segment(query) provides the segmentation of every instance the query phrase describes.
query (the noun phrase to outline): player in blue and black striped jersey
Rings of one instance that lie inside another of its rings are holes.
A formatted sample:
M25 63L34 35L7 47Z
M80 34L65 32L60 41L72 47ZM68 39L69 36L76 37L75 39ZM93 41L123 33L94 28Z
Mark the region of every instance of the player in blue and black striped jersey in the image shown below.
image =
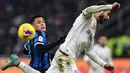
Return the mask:
M45 45L47 41L46 42L47 38L46 40L46 35L43 31L39 30L40 31L36 31L35 37L31 40L26 42L26 44L24 46L25 50L24 48L24 53L28 55L30 59L30 64L29 65L35 69L41 70L45 70L48 69L49 65L50 67L49 53L49 49L45 48L40 48L36 46L41 45Z
M56 41L49 44L47 43L46 32L46 25L44 20L42 16L34 16L31 21L31 23L34 27L36 31L35 35L33 39L29 41L26 41L25 45L24 46L24 54L28 55L30 59L30 62L29 66L36 70L40 71L41 73L45 73L45 71L49 68L50 64L50 59L49 52L51 49L64 42L65 37L66 36L62 37ZM4 70L10 66L7 65L11 65L11 66L13 65L9 63L11 62L8 63L8 61L2 68L2 70ZM27 67L26 70L28 69L29 70L27 72L23 70L25 69L22 68L22 70L26 73L29 73L33 72L37 73L30 68ZM23 67L23 61L22 63L19 61L18 65L17 62L16 63L14 66L16 66L17 65L21 70L21 66ZM17 56L15 55L11 55L11 57L15 58ZM31 70L33 71L29 72ZM27 33L26 36L28 35Z
M49 50L50 50L56 46L64 42L64 37L61 38L55 42L51 43L52 44L47 44L46 31L46 25L44 20L42 16L35 16L34 18L33 16L31 23L34 27L36 29L36 33L33 39L29 41L28 40L24 46L25 50L24 48L24 53L28 55L29 56L31 60L30 59L30 63L29 65L35 69L41 71L39 72L43 73L49 68L50 64Z

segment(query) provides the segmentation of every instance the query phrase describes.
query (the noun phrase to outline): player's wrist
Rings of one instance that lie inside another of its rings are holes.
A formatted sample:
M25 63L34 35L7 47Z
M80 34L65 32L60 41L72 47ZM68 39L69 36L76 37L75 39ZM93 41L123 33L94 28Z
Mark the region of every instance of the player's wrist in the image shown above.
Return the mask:
M101 66L104 67L106 67L104 66L108 63L105 62L104 63L103 62Z

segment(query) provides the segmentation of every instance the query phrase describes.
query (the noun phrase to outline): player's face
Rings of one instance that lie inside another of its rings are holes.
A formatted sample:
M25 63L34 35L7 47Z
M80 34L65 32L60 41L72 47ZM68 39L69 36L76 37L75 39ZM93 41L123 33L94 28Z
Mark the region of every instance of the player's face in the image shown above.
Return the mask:
M41 17L37 17L39 18L35 18L34 22L32 23L35 29L37 30L41 30L46 31L46 24L43 18Z
M101 36L99 39L99 43L102 45L103 45L107 44L107 38L105 36Z
M99 20L97 21L101 24L105 21L109 19L110 11L106 11L102 12L99 16Z

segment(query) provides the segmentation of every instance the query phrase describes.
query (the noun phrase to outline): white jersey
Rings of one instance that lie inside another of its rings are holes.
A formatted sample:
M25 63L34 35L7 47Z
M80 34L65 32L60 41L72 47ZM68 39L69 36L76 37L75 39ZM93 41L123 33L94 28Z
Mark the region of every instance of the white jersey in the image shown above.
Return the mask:
M64 43L60 46L60 49L64 52L65 52L70 55L74 57L75 58L79 55L81 51L82 51L87 47L87 43L92 43L87 41L89 41L89 37L88 39L89 36L87 32L87 31L91 33L89 34L92 34L92 36L90 36L91 38L94 37L95 33L95 29L92 29L96 27L96 21L94 17L93 17L89 20L87 22L83 14L81 13L79 17L78 17L73 25L72 29L71 29L66 38ZM91 42L93 40L92 38ZM87 49L89 49L88 47ZM67 49L64 49L65 48Z
M110 50L107 46L103 47L98 44L94 45L93 49L98 56L104 61L109 64L112 64L112 59ZM86 55L84 57L84 61L87 61L90 66L89 67L89 73L105 73L104 68L99 65L92 60Z
M112 9L112 5L101 5L99 6L91 6L83 10L81 14L78 16L73 25L66 38L64 43L62 45L61 43L60 49L64 52L70 55L76 59L76 58L80 53L81 52L84 50L88 50L87 51L91 49L90 47L91 47L94 42L94 36L96 31L95 27L96 29L96 24L97 24L96 20L93 15L93 13L105 10L110 10Z

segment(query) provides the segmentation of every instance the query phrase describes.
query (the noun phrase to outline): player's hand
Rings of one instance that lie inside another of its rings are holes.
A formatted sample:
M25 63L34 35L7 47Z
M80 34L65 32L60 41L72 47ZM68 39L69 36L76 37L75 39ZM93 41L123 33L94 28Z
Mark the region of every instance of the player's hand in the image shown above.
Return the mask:
M33 35L32 34L30 31L25 28L24 31L24 32L23 36L26 37Z
M120 8L120 4L116 2L115 1L112 5L112 9L115 9L113 10L118 9Z
M114 66L110 64L105 64L104 67L105 69L111 71L109 72L114 73Z

